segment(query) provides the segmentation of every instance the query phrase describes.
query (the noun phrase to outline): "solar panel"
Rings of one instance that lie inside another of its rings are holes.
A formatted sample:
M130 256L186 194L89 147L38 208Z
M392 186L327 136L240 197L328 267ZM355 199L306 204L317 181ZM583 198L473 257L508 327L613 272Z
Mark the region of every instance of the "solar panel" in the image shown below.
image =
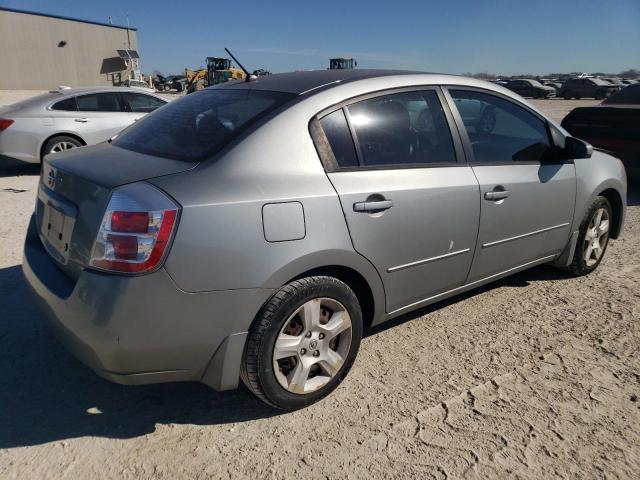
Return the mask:
M135 50L117 50L117 52L120 58L127 59L131 58L132 59L138 59L140 58L138 52Z

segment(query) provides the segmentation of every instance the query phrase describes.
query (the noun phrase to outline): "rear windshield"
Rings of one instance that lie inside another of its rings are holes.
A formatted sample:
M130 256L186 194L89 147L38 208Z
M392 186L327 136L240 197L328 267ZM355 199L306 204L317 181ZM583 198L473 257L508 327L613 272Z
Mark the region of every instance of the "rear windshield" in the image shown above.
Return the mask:
M221 149L244 130L264 116L293 98L295 94L278 92L243 89L208 89L188 95L173 102L149 115L123 132L113 143L116 146L137 152L191 162L203 160Z

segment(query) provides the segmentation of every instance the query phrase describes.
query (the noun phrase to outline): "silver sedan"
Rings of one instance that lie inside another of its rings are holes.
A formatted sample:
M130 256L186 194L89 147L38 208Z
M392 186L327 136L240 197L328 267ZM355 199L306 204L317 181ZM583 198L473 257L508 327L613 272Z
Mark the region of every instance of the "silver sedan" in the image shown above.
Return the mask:
M23 270L34 297L68 347L101 376L127 384L198 380L218 390L236 389L241 378L250 391L269 404L282 409L301 408L325 397L344 379L355 359L364 329L539 264L551 263L573 275L588 275L602 262L610 238L619 237L625 217L626 177L621 161L575 138L512 91L480 80L453 76L365 70L336 70L270 75L247 82L228 83L191 94L149 115L110 142L45 158L35 213L26 236Z
M62 88L4 107L0 107L0 157L7 157L31 163L39 163L45 155L70 149L81 146L96 144L107 140L146 114L164 105L167 101L158 96L134 88L120 87L103 87L101 88Z

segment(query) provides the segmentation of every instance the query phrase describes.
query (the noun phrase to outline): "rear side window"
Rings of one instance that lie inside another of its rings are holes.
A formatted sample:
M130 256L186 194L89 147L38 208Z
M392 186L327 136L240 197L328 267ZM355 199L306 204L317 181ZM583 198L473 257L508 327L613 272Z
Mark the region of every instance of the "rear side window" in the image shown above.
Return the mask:
M434 90L425 90L386 95L358 102L347 107L350 122L355 132L363 166L401 166L456 162L455 152L451 135L443 109Z
M52 110L65 111L76 111L77 109L76 101L75 97L71 97L56 103L51 107Z
M510 163L516 161L541 161L551 154L551 144L545 122L523 108L512 102L496 96L474 91L450 90L451 95L462 119L471 143L473 150L475 162L486 163Z
M336 160L339 166L343 168L348 167L358 167L358 161L352 137L343 110L341 109L326 116L320 120L320 124L326 136Z
M202 160L218 151L250 126L270 112L297 96L289 93L244 89L211 89L194 93L173 102L165 108L146 117L126 130L113 142L114 146L147 154L191 162Z
M144 113L149 113L166 104L166 102L155 97L148 95L127 92L122 94L124 97L128 105L131 112Z
M119 94L115 92L107 92L103 93L99 93L77 96L77 105L79 111L108 112L123 112L125 111L121 100Z

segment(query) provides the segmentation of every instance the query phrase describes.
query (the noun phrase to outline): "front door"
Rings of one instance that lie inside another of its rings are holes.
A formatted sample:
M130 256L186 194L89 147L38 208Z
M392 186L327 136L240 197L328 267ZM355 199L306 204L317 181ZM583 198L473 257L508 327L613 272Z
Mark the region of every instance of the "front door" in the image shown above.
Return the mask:
M457 118L461 129L466 135L474 172L480 185L481 201L481 217L475 256L468 282L472 282L498 274L523 265L551 259L567 245L570 235L570 226L573 216L576 187L574 163L554 160L554 154L547 124L542 118L509 99L474 90L458 90L451 87L449 93L455 105L483 103L483 108L493 110L495 121L492 129L480 131L471 119Z
M384 283L388 312L397 313L410 306L419 304L433 296L461 285L467 277L475 248L479 216L479 197L478 184L470 165L456 161L463 155L460 144L452 139L445 111L434 88L378 96L357 102L323 117L320 123L334 153L338 167L329 177L339 196L355 249L376 267Z

